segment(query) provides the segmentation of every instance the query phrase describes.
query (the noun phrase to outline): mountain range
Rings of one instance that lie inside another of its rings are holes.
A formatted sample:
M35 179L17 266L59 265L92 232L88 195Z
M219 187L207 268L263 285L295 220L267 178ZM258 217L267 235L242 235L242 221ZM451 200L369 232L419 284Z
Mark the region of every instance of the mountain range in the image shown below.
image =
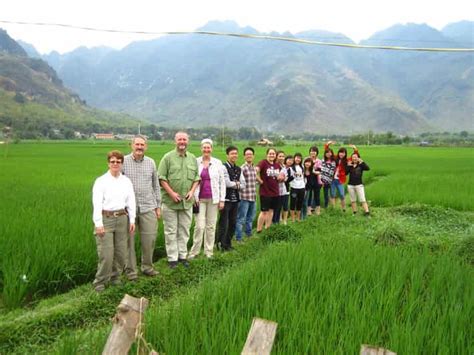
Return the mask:
M262 131L295 132L309 130L324 134L335 133L348 134L368 131L390 131L403 134L431 131L457 131L474 129L474 53L413 52L329 47L268 40L199 35L162 36L154 40L134 42L119 51L107 47L89 48L81 47L64 55L54 52L41 56L31 45L20 43L31 58L40 56L54 69L64 84L92 106L144 118L158 124L184 127L217 126L225 125L231 127L253 126ZM375 34L361 44L417 47L473 48L474 21L463 21L446 26L441 32L424 24L396 25ZM354 43L351 39L340 33L313 30L296 33L272 33L268 35L301 38L325 42ZM233 21L213 21L197 30L251 34L262 34L250 27L241 27Z
M65 87L54 69L38 55L32 57L4 31L0 29L0 126L7 126L12 127L15 135L21 138L30 138L51 137L58 134L52 132L64 131L60 137L72 137L74 130L86 131L92 129L99 131L105 128L131 125L132 120L127 116L108 112L87 106L85 102L72 90ZM28 50L34 49L31 45Z

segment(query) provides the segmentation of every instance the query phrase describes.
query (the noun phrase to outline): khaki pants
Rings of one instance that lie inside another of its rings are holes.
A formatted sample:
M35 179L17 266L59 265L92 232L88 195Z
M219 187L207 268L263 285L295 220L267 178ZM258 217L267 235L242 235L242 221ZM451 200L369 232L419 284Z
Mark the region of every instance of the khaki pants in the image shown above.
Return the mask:
M137 214L136 223L140 233L141 253L141 271L144 273L150 272L154 270L153 261L153 257L157 233L157 220L155 211L152 210L145 213ZM129 279L135 279L137 276L137 264L135 248L135 242L136 234L128 237L128 261L126 269L126 274Z
M366 202L364 187L364 185L360 184L362 185L348 185L348 190L350 197L351 202L356 202L358 198L360 203L365 202Z
M176 261L179 259L187 259L187 243L189 239L192 216L192 206L188 209L173 210L165 204L162 204L162 214L164 226L165 243L168 261Z
M199 212L196 216L195 226L193 238L193 245L190 251L190 256L194 257L198 255L204 240L204 252L207 257L211 257L213 254L213 250L215 239L216 224L218 212L218 204L213 204L211 199L200 200L199 207Z
M100 286L104 286L111 280L115 280L119 278L125 267L127 256L128 222L128 216L126 215L115 217L103 217L103 222L105 231L105 235L103 237L95 236L96 240L98 256L99 257L97 272L93 283L94 287Z

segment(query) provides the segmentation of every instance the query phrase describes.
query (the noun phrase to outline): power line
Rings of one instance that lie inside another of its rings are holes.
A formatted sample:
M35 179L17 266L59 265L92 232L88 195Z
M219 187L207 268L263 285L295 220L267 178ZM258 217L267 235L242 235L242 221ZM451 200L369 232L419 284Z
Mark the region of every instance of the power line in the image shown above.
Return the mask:
M431 40L425 39L421 40L417 39L413 39L391 38L386 38L380 39L370 38L365 40L365 41L370 42L407 42L428 43L448 44L452 44L471 45L472 43L465 42L461 42L454 40L451 41L447 40Z
M417 39L395 38L371 38L363 40L365 42L406 42L427 43L450 44L465 45L467 46L473 44L470 42L460 42L456 40L434 40L422 39L424 40ZM328 40L340 40L351 39L343 35L339 36L327 36L321 37L323 36L309 35L304 35L303 38L313 39Z
M442 48L420 47L389 46L387 45L366 45L317 41L297 38L263 35L231 33L208 31L167 31L163 32L145 31L137 31L114 29L107 29L56 23L32 22L14 21L0 20L0 23L21 25L48 26L59 27L89 31L101 32L133 34L150 35L187 35L191 34L217 36L224 36L251 39L256 39L273 40L298 43L302 44L337 47L365 49L379 49L386 50L409 51L438 52L474 52L474 48Z

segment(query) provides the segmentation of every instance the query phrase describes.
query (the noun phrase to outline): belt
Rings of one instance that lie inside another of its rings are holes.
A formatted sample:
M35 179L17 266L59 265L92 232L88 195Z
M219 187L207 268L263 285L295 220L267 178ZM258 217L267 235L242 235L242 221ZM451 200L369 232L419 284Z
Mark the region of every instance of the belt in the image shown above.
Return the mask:
M102 215L108 217L116 217L124 215L127 215L127 211L124 209L120 209L122 210L110 211L106 210L102 210Z

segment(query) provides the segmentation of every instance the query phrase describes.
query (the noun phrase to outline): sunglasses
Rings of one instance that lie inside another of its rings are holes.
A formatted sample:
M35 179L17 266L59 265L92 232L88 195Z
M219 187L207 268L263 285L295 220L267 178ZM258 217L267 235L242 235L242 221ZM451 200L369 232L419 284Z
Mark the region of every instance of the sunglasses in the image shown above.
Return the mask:
M114 161L109 161L110 164L122 164L122 161L118 160L112 160Z

